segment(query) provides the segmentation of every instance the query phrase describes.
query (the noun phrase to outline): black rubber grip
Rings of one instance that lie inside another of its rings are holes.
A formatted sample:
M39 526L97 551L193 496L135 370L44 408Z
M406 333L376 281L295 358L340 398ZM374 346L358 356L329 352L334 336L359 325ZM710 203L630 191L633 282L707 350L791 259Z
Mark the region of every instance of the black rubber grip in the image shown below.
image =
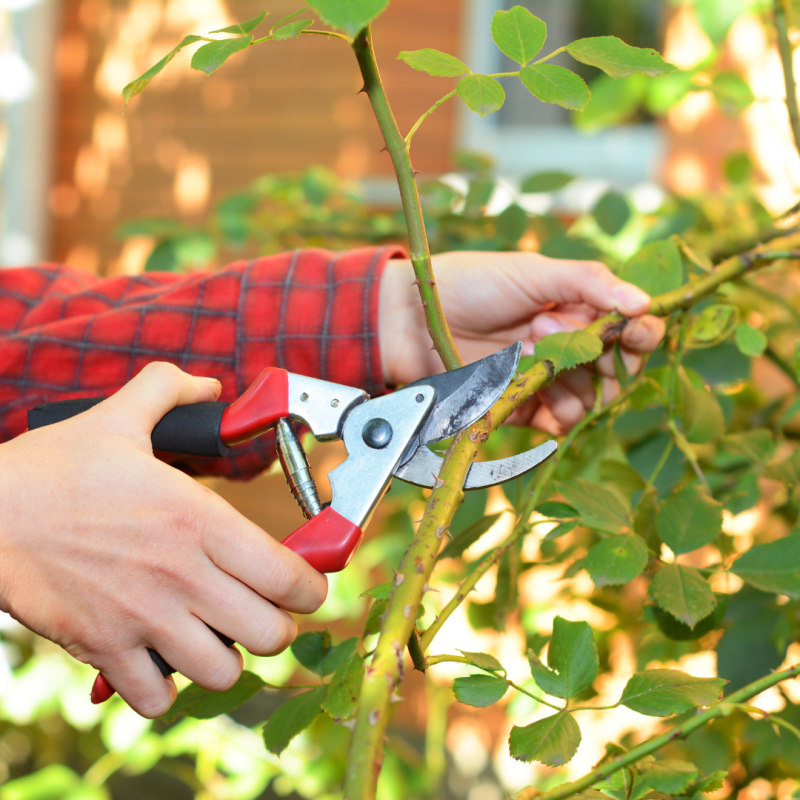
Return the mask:
M218 457L227 455L229 451L220 439L221 416L229 404L217 401L199 403L177 407L167 413L155 427L152 434L153 449L196 456ZM81 398L38 405L28 411L28 429L32 430L69 419L91 408L105 398Z
M148 648L148 652L152 660L157 666L163 677L167 677L177 671L169 665L158 652L152 649ZM216 635L226 646L231 647L234 643L234 641L228 637L212 628L211 629Z

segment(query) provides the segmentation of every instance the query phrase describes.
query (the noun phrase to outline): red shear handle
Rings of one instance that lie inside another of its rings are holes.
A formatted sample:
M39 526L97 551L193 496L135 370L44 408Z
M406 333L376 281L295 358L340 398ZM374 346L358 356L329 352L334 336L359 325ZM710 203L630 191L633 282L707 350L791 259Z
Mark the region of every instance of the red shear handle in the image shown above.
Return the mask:
M224 411L220 427L220 439L228 446L246 441L260 435L289 414L288 375L287 371L277 368L266 368L240 397Z
M362 529L341 515L332 508L328 507L284 539L283 544L294 552L303 557L313 568L323 573L332 573L342 571L351 560L363 537Z

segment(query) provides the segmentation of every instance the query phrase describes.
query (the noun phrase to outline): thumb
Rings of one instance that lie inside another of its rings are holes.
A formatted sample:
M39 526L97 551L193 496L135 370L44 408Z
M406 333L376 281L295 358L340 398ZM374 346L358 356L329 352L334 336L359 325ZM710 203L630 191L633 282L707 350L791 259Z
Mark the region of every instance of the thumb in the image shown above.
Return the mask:
M171 410L177 406L206 401L215 401L219 396L222 384L216 379L189 375L171 363L153 362L146 365L140 373L102 404L106 412L123 416L125 426L137 433L146 433L148 437L157 423Z

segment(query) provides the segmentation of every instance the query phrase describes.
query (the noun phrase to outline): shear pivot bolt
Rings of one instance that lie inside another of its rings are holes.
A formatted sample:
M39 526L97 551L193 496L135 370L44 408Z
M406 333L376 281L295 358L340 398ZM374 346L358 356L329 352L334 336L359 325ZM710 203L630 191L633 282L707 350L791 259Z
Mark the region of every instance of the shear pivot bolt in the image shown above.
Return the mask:
M368 421L365 425L362 431L362 437L365 443L370 447L374 449L381 449L387 446L391 441L393 434L392 428L387 420L380 418L375 418Z

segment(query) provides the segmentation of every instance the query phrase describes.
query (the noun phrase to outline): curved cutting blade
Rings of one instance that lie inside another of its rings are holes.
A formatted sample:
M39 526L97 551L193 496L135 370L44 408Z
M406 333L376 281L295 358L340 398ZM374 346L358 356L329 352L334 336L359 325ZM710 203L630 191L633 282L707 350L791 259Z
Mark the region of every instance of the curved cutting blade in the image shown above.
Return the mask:
M519 455L495 461L473 463L468 471L464 486L465 490L479 489L509 481L530 471L550 457L557 449L557 442L549 441L537 447ZM407 463L396 470L395 476L403 481L432 489L444 459L423 446L418 449L414 455Z
M522 342L513 345L465 367L419 380L403 388L404 392L421 385L432 386L436 391L436 402L420 432L417 446L409 448L408 455L413 455L418 446L438 442L450 437L467 427L484 415L500 397L515 375L521 354Z

